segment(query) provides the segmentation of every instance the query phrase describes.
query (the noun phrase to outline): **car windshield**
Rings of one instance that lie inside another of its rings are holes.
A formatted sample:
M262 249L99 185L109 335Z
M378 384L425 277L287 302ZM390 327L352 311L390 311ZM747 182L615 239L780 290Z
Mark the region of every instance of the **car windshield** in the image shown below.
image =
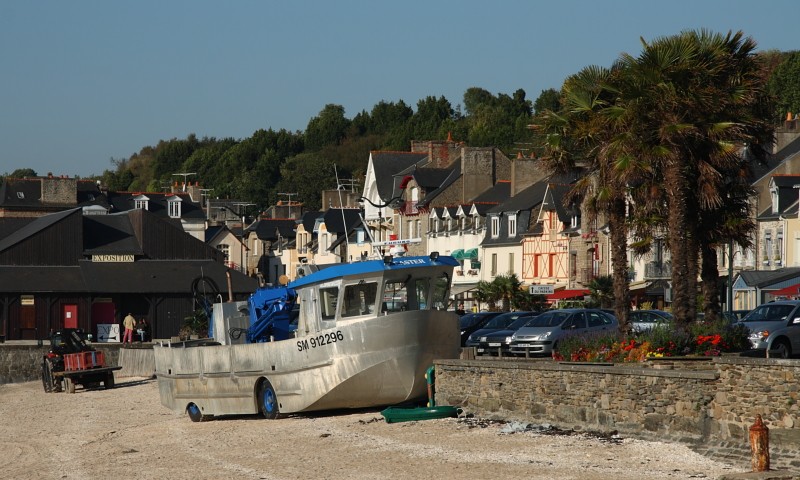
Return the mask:
M514 322L523 316L529 315L529 312L509 312L500 315L491 319L483 328L490 328L503 329L508 327Z
M459 324L461 329L469 328L479 323L487 316L479 314L468 314L463 316L459 320Z
M561 325L571 314L570 312L548 312L533 318L524 326L529 327L553 327Z
M748 314L742 321L745 322L772 321L777 321L784 320L792 311L795 307L794 305L774 304L767 304L758 307Z

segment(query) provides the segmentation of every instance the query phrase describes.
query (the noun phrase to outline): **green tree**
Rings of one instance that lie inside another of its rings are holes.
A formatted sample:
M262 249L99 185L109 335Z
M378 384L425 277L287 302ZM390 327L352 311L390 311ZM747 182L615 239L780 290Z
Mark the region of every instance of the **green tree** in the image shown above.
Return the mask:
M769 121L770 105L765 93L763 70L753 54L755 43L740 32L724 35L701 31L687 31L675 36L660 38L650 43L643 42L643 52L637 57L623 55L618 64L622 73L616 112L629 133L624 142L625 147L646 161L665 191L667 236L672 259L673 313L679 325L688 325L695 317L698 253L705 243L711 245L720 239L704 239L701 233L701 211L712 211L723 203L724 181L742 163L735 146L745 144L756 149L765 144L772 135Z
M612 276L600 276L591 281L588 286L592 303L600 308L609 308L613 307L615 303L614 298L614 282Z
M305 134L305 144L307 149L311 151L316 151L328 145L339 145L345 137L350 124L349 120L345 116L345 110L341 105L327 104L318 115L310 120L307 126Z
M17 169L6 175L11 178L23 178L28 177L30 178L38 176L35 170L28 168L24 168L20 169Z
M544 163L555 174L575 174L577 168L583 170L583 176L573 184L569 197L570 201L583 203L591 220L602 214L607 218L611 237L610 241L615 304L614 308L622 331L627 331L630 304L628 282L626 203L629 182L637 175L641 167L626 147L627 128L616 119L618 91L615 86L620 73L616 68L609 69L591 66L568 78L563 85L559 112L546 111L537 117L538 129L545 140Z
M774 70L769 78L767 88L768 92L776 99L776 113L774 118L776 122L782 122L790 112L794 115L800 113L800 51L792 51L780 55L781 61Z
M491 281L493 290L499 298L502 303L502 311L511 311L512 301L520 292L521 283L515 273L498 275Z
M536 99L533 104L534 113L539 114L548 111L559 111L561 106L560 101L560 92L555 89L551 88L542 91L537 99Z

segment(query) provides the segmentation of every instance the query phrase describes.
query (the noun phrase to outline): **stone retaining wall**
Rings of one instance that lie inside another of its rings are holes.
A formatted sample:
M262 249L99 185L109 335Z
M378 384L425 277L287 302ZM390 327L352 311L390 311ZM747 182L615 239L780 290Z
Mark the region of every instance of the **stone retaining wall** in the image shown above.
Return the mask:
M42 346L7 343L0 344L0 384L32 381L41 379L41 372L42 358L50 350L47 345ZM119 365L121 344L111 344L105 345L93 344L93 347L105 354L106 363L110 365ZM115 376L119 375L122 371L116 371Z
M556 363L549 360L441 360L436 362L436 398L438 404L460 406L477 416L555 425L561 428L581 430L618 431L622 435L650 440L663 440L683 442L706 454L739 462L750 462L749 429L758 413L770 431L770 451L773 468L799 468L800 464L800 410L798 406L800 367L799 361L732 357L723 357L701 362L675 361L670 365Z

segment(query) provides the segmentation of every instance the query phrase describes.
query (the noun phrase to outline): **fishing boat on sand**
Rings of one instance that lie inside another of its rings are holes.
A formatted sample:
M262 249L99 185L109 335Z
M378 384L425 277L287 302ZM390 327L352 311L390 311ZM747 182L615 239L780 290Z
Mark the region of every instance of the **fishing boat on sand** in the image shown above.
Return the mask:
M457 314L447 310L453 269L459 263L450 256L439 256L435 252L429 256L393 257L327 266L303 265L296 280L281 286L260 288L246 301L215 303L211 315L211 338L192 342L166 343L155 346L155 365L162 405L178 412L186 412L194 422L221 415L256 414L272 419L284 414L346 408L359 408L400 404L424 397L427 390L425 374L435 359L457 358L461 349Z

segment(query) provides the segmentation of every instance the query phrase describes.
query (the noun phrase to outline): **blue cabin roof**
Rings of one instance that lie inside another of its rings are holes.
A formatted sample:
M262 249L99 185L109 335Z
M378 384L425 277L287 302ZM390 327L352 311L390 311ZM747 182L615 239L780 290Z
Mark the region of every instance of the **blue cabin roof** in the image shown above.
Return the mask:
M390 265L381 260L370 260L361 262L334 264L321 269L313 273L297 279L286 286L290 288L297 288L342 277L375 273L423 267L446 266L456 267L460 263L451 256L440 256L434 261L428 256L395 257Z

